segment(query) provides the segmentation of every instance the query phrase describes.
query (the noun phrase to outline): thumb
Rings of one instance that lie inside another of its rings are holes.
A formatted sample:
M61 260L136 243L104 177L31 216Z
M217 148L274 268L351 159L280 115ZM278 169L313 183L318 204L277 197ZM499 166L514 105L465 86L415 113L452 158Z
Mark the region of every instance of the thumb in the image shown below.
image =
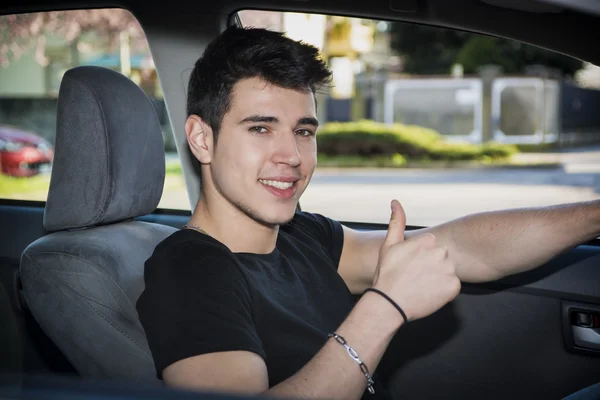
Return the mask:
M383 244L386 247L388 247L398 243L404 241L405 237L404 235L406 226L406 216L403 208L399 202L395 199L391 201L391 206L392 212L391 217L386 237Z

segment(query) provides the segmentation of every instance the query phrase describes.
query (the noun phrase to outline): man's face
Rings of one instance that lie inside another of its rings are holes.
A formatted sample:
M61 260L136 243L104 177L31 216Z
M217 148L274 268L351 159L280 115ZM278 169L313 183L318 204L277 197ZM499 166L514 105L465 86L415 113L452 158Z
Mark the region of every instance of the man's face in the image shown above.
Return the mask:
M309 183L316 165L316 137L317 124L314 97L310 91L303 92L274 86L258 78L249 78L238 82L233 89L230 109L224 116L220 129L211 164L211 172L214 186L223 199L253 219L265 225L282 225L292 218L300 197Z

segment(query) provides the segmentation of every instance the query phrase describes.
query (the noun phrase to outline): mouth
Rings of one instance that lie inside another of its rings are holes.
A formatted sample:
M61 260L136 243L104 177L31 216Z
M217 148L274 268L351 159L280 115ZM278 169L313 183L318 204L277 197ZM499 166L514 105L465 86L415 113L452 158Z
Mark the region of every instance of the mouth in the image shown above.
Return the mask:
M294 196L297 186L297 180L288 180L290 179L282 180L273 180L259 179L259 181L263 186L266 189L272 194L280 198L284 199L288 199Z

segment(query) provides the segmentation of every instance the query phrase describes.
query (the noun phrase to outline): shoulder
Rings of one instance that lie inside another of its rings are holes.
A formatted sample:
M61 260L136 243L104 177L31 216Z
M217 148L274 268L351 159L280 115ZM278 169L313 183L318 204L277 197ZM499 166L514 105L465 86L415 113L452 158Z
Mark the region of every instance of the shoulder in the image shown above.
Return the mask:
M192 230L182 229L172 234L159 243L156 247L150 258L147 260L146 265L159 263L164 264L175 264L180 265L180 261L197 261L209 259L228 259L233 260L231 251L224 245L210 236Z
M228 251L227 247L221 243L208 236L192 230L187 229L183 229L175 232L160 242L155 248L150 260L165 257L167 258L187 256L196 253L202 253L211 256L217 255L226 256Z
M144 271L144 288L136 303L140 318L148 322L156 319L156 314L160 309L162 313L182 312L194 314L200 304L207 304L214 299L223 304L232 295L242 300L246 309L251 301L251 291L247 278L242 272L235 258L227 247L209 236L191 230L183 230L175 233L158 245L150 258L146 261Z
M207 285L214 285L217 281L234 282L242 279L241 273L234 256L227 247L209 236L190 230L181 230L174 233L157 245L152 255L145 263L144 272L146 291L151 290L158 286L162 288L175 287L185 287L192 281L196 288Z

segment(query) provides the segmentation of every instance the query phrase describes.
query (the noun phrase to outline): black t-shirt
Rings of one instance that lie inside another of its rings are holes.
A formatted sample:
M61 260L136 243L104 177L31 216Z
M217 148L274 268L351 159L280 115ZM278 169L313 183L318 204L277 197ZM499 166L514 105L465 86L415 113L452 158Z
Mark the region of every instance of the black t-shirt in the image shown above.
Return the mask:
M137 303L140 319L145 330L159 379L165 367L179 360L201 354L223 351L246 350L260 355L266 363L271 387L290 377L310 361L328 340L328 333L335 331L344 320L355 304L352 295L337 271L343 244L342 226L337 222L317 214L298 212L290 222L280 228L275 250L269 254L233 253L225 246L213 238L193 230L179 230L159 244L145 266L145 289ZM376 379L375 396L365 392L365 399L381 398L385 391ZM348 356L348 363L355 362Z

